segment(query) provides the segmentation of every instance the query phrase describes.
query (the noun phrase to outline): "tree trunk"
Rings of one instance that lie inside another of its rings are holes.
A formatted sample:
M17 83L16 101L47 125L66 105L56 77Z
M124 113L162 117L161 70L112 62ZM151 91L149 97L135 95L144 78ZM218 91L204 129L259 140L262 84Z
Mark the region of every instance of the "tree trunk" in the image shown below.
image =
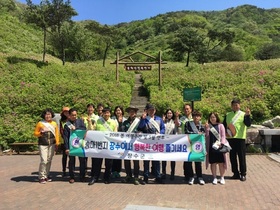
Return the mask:
M110 46L110 44L106 44L106 47L104 52L103 61L103 67L105 67L105 61L107 56L108 50Z
M189 65L190 53L188 50L187 54L187 58L186 67L190 66Z
M43 45L43 60L41 61L45 62L46 50L46 29L44 29L43 33L44 31Z
M65 50L63 45L62 56L62 63L64 67L65 64Z

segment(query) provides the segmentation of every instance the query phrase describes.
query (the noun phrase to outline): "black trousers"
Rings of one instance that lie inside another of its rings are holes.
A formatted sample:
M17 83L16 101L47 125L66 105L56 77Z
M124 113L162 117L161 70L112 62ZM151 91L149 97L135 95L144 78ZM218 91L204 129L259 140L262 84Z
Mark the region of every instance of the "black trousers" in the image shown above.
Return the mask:
M132 177L132 171L131 164L131 160L124 160L124 162L126 174L128 177ZM139 164L139 160L133 160L134 170L133 169L134 178L138 178L139 176L139 168L140 168Z
M66 172L67 162L67 158L68 156L65 151L66 151L64 145L65 144L61 144L62 158L62 171L65 172ZM75 158L74 160L74 169L75 167Z
M103 159L101 158L92 158L92 163L91 174L92 178L94 178L97 182L100 176L101 170ZM104 179L105 181L109 181L110 179L112 164L113 160L111 159L105 159L105 166Z
M167 161L162 161L162 173L165 174L166 174L166 169ZM175 168L176 162L174 161L169 162L171 163L171 174L174 174L175 172Z
M161 178L160 169L160 161L152 161L153 172L156 174L153 174L157 177L155 178L159 178L157 179ZM147 179L149 176L149 170L150 162L151 161L147 160L142 161L144 162L144 171L143 176L144 174L144 179Z
M69 156L69 173L70 179L74 179L75 175L74 176L75 166L75 158L77 157L73 156ZM84 178L85 176L85 158L83 157L79 157L79 164L80 162L79 170L79 174L80 178Z
M235 139L228 139L228 141L232 149L230 152L230 160L233 174L236 175L246 176L246 147L245 140L243 139L239 139L233 138ZM239 170L238 168L238 164L237 157L238 155L239 165Z
M184 173L185 177L189 179L189 178L194 177L193 164L193 162L184 162ZM200 162L195 162L195 172L197 176L197 178L203 177L202 176L202 163Z
M122 159L113 159L112 168L112 172L116 172L115 171L119 173L121 172L122 166Z

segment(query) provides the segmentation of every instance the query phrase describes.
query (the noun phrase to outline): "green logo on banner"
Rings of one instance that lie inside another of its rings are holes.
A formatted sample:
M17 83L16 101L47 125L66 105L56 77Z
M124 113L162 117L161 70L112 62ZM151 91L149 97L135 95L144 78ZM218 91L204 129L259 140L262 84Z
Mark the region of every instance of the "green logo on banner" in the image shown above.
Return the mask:
M84 138L86 131L87 130L74 130L76 131L72 131L70 137L69 141L70 151L70 156L74 156L85 157L85 150L84 152L85 142Z
M189 135L191 143L191 151L189 157L189 161L197 161L195 162L204 161L205 159L206 152L205 149L205 139L204 135L190 134Z

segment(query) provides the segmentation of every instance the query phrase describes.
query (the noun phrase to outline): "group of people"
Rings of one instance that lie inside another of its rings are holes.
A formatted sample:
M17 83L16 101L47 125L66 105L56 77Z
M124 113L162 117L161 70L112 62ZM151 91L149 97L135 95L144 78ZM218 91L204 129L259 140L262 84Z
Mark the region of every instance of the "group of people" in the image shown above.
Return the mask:
M51 163L56 147L60 145L62 152L62 168L63 176L66 176L67 161L67 157L69 157L69 183L73 184L75 181L75 156L69 156L69 139L72 130L88 130L137 133L162 134L176 135L177 134L198 134L205 135L206 149L206 170L210 166L213 177L213 184L225 184L224 174L227 168L227 153L223 153L217 152L217 148L227 145L231 148L229 155L233 174L232 179L246 180L246 148L245 144L246 134L246 129L251 125L250 110L248 107L245 112L240 110L240 100L234 98L231 103L231 107L232 111L226 114L222 123L219 116L216 112L210 112L204 125L201 124L202 113L196 110L192 111L192 107L189 103L184 105L184 114L182 117L179 111L174 112L172 109L167 109L162 118L156 115L156 108L151 104L147 104L140 118L137 117L138 108L131 106L125 109L128 114L128 118L124 117L124 109L120 106L115 107L112 118L111 115L111 109L100 104L97 107L97 116L95 113L95 107L92 103L87 105L87 114L78 119L78 109L66 107L62 108L60 126L53 120L54 112L49 108L44 110L41 115L42 120L37 123L34 133L38 138L39 150L41 159L39 169L39 183L45 184L46 182L51 181L50 172ZM153 161L150 168L150 160L144 160L143 180L139 178L139 160L133 160L133 168L130 160L124 160L124 165L126 177L121 181L125 183L133 183L136 185L149 183L150 174L154 174L156 183L163 183L166 176L166 161ZM192 162L184 162L183 166L185 179L189 185L194 184L196 173L197 182L201 185L205 184L202 173L202 162L194 162L194 171ZM103 180L105 184L109 184L112 178L119 178L122 167L122 159L105 159L105 168ZM103 159L101 158L91 157L91 178L87 185L91 185L99 181ZM81 182L85 182L88 157L79 157L79 177ZM174 181L176 161L170 161L171 168L170 179ZM219 167L220 179L217 178L217 166Z

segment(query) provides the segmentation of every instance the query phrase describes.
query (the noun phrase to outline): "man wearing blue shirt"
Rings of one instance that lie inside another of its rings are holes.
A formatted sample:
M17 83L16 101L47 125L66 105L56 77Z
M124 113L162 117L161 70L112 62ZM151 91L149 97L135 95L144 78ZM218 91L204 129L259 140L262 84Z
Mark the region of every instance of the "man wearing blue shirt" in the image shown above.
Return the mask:
M155 115L156 111L155 107L151 104L147 104L144 112L142 115L140 122L138 126L138 131L145 133L156 134L164 134L165 132L165 128L163 120L158 116ZM160 161L152 161L153 167L155 169L155 173L156 179L154 180L158 183L163 183L163 180L161 179L160 168ZM144 164L144 182L148 183L149 173L149 167L150 161L145 159Z

